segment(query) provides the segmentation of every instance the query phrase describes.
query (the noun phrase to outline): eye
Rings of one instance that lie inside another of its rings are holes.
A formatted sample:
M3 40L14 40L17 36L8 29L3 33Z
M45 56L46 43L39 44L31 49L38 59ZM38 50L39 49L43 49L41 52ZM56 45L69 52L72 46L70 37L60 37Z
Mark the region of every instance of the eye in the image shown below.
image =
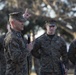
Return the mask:
M56 27L54 26L48 26L51 27Z

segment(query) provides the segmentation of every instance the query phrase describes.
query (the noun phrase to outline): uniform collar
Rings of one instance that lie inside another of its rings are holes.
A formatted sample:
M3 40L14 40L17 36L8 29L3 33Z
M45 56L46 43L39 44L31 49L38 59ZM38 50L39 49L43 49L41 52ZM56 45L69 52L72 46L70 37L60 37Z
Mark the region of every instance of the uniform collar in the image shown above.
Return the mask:
M16 31L11 28L11 31L19 37L21 37L21 31Z
M52 41L56 40L57 36L55 33L54 36L52 39L46 34L48 33L45 33L46 39L49 40L54 40Z

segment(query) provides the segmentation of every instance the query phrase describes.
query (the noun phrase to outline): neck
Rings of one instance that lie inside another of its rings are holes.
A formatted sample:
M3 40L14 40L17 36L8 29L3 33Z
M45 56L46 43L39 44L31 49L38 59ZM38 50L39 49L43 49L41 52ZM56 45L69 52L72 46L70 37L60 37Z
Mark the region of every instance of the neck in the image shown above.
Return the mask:
M49 35L54 35L56 33L46 33Z
M46 34L49 35L56 35L54 34Z
M10 28L17 32L21 32L13 27Z

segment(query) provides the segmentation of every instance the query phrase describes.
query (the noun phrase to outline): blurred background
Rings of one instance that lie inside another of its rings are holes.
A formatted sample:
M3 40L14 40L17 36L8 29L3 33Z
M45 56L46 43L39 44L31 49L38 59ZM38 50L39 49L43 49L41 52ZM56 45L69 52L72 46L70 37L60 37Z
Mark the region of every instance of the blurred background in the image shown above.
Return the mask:
M29 13L33 15L25 22L25 27L23 31L22 32L25 37L26 37L26 34L28 34L32 33L33 37L36 38L43 34L45 32L44 25L45 21L50 20L52 18L56 20L57 20L57 24L58 28L57 29L57 33L58 35L63 37L66 41L67 47L67 52L68 50L69 45L76 37L76 0L0 0L0 35L2 35L6 33L7 31L8 18L9 16L8 14L11 12L15 10L19 10L20 11L25 12L25 9L28 8ZM70 67L69 74L72 74L74 70L73 71L74 66L70 63ZM34 69L33 67L32 69Z

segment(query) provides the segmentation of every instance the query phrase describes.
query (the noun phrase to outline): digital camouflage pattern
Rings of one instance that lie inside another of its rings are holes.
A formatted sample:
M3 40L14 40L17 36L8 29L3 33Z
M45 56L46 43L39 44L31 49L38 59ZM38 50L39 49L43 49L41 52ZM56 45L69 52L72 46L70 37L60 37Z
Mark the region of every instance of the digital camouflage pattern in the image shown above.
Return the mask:
M28 70L28 75L30 75L32 67L32 56L30 52L27 57L27 65L26 63ZM24 36L24 41L26 45L26 43L29 44L30 42L30 36L29 39L26 39Z
M40 75L40 64L39 59L38 59L34 57L34 65L35 71L37 75Z
M76 75L76 40L74 40L70 45L68 55L69 56L69 60L73 63L74 66L75 64L75 71L74 75Z
M12 30L7 32L9 33L7 33L4 41L4 48L5 46L4 52L6 60L6 75L26 75L28 74L27 70L28 72L27 67L26 63L27 65L27 60L28 50L26 49L26 45L22 37L20 32L17 32L11 29Z
M32 52L31 50L32 55L36 57L37 58L39 58L40 62L40 68L41 66L40 71L42 73L48 72L52 73L52 75L57 75L58 72L58 75L61 75L61 72L59 62L61 62L61 60L60 60L61 58L66 68L68 68L68 61L67 50L65 42L62 38L56 35L54 36L52 40L50 39L52 38L48 37L48 36L46 33L44 34L35 40L34 46ZM40 48L40 52L38 51ZM54 72L56 74L53 74ZM48 73L47 75L49 75Z

